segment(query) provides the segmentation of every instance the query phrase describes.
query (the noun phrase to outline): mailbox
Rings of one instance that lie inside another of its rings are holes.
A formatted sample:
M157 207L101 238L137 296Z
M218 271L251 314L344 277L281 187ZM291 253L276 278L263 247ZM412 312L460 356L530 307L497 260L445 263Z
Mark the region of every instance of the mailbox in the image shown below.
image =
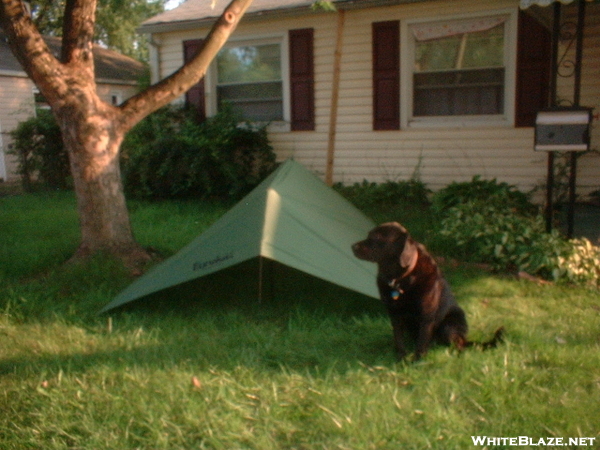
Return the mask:
M538 112L536 120L535 135L535 151L588 151L590 144L590 126L592 118L592 112L591 108L557 108L559 109L546 110Z

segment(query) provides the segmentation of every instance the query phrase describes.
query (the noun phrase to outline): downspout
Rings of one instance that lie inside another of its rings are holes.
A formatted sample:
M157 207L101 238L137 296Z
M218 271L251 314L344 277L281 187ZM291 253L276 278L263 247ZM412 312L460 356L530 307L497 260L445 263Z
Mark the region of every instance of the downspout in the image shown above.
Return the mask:
M335 144L337 128L337 121L339 94L339 89L341 69L341 62L343 42L343 35L345 19L345 11L342 9L338 9L337 31L333 69L333 74L331 100L328 139L325 179L325 183L330 187L333 183L333 177L335 153Z

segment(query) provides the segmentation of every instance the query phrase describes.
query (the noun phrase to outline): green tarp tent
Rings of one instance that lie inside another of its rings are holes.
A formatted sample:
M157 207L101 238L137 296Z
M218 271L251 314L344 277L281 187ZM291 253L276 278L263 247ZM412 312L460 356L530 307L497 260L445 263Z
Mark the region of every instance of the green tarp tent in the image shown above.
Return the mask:
M368 297L378 298L375 281L376 265L354 258L351 249L351 244L364 238L374 224L350 203L301 165L289 159L207 230L176 254L155 267L131 284L100 312L106 311L137 300L149 301L153 298L179 299L193 297L200 300L206 297L244 296L248 298L284 297L299 294L314 296L326 291L328 284L337 286L336 296L351 292Z

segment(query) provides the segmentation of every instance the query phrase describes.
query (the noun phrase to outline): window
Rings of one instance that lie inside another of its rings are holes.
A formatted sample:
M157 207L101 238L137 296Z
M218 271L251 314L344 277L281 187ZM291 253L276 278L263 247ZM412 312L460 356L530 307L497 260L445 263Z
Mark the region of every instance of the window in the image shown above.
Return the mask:
M397 123L381 128L374 121L374 129L396 129L425 126L449 126L454 127L499 125L503 126L512 124L516 113L515 104L517 60L517 36L518 10L498 10L485 16L465 16L434 20L396 21L400 30L399 110ZM374 84L374 95L385 99L392 94L381 91L381 86ZM374 22L373 39L384 39L374 31L388 22ZM375 120L381 112L374 109L373 116ZM393 48L386 44L380 44L385 48ZM374 69L374 80L379 75Z
M429 126L447 126L456 127L488 125L510 125L517 116L531 104L532 89L520 88L522 100L515 102L517 91L517 45L522 39L521 25L517 9L499 11L485 16L466 16L460 19L456 17L441 20L405 21L396 20L372 23L373 53L373 130L395 130L412 127ZM536 99L544 96L543 89L536 89ZM534 48L546 47L547 39ZM532 65L531 71L538 70L540 65ZM528 75L528 79L541 79Z
M314 39L314 30L310 28L290 30L286 33L276 37L258 38L229 43L218 55L211 65L206 77L202 79L187 92L185 98L186 104L197 111L199 121L203 121L207 116L213 115L227 103L239 111L246 119L261 122L272 122L271 131L315 131L313 43ZM202 44L202 39L183 40L183 57L186 62L190 61L197 53Z
M50 110L50 106L45 97L39 90L36 86L33 89L33 94L35 105L35 109L38 110L42 109L49 110Z
M505 29L506 17L488 17L461 21L432 23L415 25L411 27L414 43L413 98L412 117L483 115L500 115L504 113L505 82Z
M110 103L115 106L116 106L120 105L123 101L123 96L121 92L119 91L114 91L110 93Z
M284 112L281 43L262 43L253 45L247 45L225 48L218 53L216 64L216 84L217 106L220 110L224 104L230 104L236 110L242 114L245 119L263 122L284 120Z

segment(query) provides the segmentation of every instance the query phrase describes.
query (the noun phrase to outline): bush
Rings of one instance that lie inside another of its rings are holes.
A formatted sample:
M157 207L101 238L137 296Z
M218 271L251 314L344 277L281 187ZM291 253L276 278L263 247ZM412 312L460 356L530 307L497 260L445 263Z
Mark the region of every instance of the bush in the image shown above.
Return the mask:
M440 213L444 213L452 207L472 201L503 206L513 209L520 214L531 215L537 211L537 207L530 202L528 195L518 190L516 187L503 182L499 184L496 179L488 180L482 180L480 176L474 176L470 182L454 182L443 189L434 194L432 201L433 206L436 211Z
M36 184L52 189L67 189L71 187L70 169L67 152L63 148L61 132L51 112L47 110L38 110L37 116L20 123L11 133L14 143L14 147L11 153L16 155L19 162L17 170L22 179L23 186L26 191L31 191Z
M275 166L275 155L268 141L265 127L257 128L247 123L240 124L240 119L228 109L200 124L195 121L193 113L177 108L166 108L150 116L135 127L127 137L122 148L122 164L125 188L128 193L137 197L155 199L180 198L196 198L239 199L257 185Z
M379 207L393 207L401 203L420 205L429 205L428 195L432 192L421 181L410 179L412 180L395 182L390 181L379 184L372 182L363 181L362 183L356 183L350 186L345 186L340 183L336 184L334 188L358 207L362 209L375 204Z
M570 282L592 286L600 289L600 247L594 245L586 238L580 239L571 239L565 253L559 257L559 264L555 274L555 278L560 279L564 279Z
M558 245L561 241L555 232L546 236L544 224L540 217L529 217L516 214L509 208L492 204L486 204L480 200L460 204L449 208L441 222L441 235L447 237L457 248L457 253L466 260L490 264L495 270L525 270L532 274L540 274L547 277L551 275L558 254L545 247L553 240Z
M429 244L433 235L430 231L434 226L434 219L431 213L428 196L430 192L426 185L414 177L410 180L395 182L390 181L379 184L365 181L348 186L340 184L333 185L336 190L376 223L382 223L392 221L398 221L408 228L416 239Z
M447 238L446 248L455 247L455 254L466 260L490 264L494 269L504 271L524 271L530 274L557 281L564 281L600 287L600 248L594 246L586 239L565 240L555 229L550 233L546 232L543 216L528 216L517 213L512 208L479 200L455 205L448 209L441 223L441 235Z
M451 184L434 195L433 206L442 219L440 233L442 241L440 245L456 257L469 261L489 264L493 269L501 271L522 271L547 279L600 287L600 248L593 245L586 239L565 239L558 231L546 232L545 221L525 194L520 192L513 186L493 180L486 181L475 176L471 182Z

